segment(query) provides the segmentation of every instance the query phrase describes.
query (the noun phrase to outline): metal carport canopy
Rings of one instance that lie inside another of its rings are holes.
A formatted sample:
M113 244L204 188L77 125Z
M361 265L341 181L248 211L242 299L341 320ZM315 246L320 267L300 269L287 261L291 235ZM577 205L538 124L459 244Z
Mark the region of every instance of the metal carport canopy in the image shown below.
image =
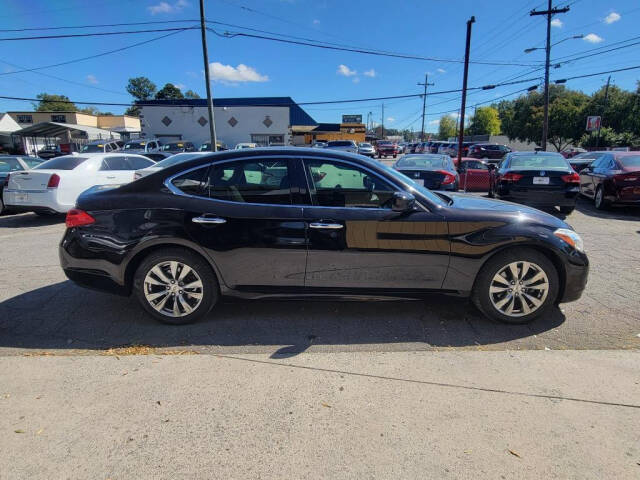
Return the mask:
M111 138L120 139L120 133L95 127L73 124L53 122L43 122L12 132L16 135L27 137L64 137L68 130L71 134L86 133L87 138Z

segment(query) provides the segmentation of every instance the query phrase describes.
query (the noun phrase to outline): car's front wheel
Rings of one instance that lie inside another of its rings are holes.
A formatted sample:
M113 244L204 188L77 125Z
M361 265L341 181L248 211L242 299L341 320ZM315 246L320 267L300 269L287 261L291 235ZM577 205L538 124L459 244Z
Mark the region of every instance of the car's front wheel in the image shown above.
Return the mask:
M501 322L514 324L527 323L544 314L553 307L559 292L559 278L557 270L551 261L543 254L535 250L524 248L516 248L499 253L490 259L483 267L477 277L472 295L472 299L475 304L487 317Z
M201 257L187 250L179 248L169 248L161 250L157 250L144 259L136 271L134 278L134 288L136 296L144 309L155 318L164 323L178 325L188 324L197 320L206 315L217 302L219 297L219 287L215 274L209 264Z

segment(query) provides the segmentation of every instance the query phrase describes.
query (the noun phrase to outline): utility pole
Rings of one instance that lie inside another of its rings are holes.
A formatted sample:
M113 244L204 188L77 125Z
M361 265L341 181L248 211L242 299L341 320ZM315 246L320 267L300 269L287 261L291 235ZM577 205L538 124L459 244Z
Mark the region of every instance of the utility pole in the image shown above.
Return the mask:
M610 85L611 76L609 75L606 86L605 90L604 103L603 108L601 114L601 118L600 123L598 127L596 141L596 145L594 146L598 147L599 145L601 128L602 124L602 119L604 116L607 104L609 87Z
M551 41L551 19L554 14L565 13L571 9L568 6L563 8L552 8L552 0L548 0L548 9L544 11L531 10L530 16L535 16L546 15L547 19L546 48L545 46L546 55L545 70L544 108L543 131L542 136L541 147L542 151L546 151L547 147L548 130L549 122L549 77L550 63Z
M384 103L382 103L382 110L381 135L381 140L384 140Z
M461 162L464 133L465 115L468 73L470 49L472 25L475 21L475 16L472 16L467 22L466 42L464 67L463 82L461 107L460 118L460 127L458 139L458 166Z
M432 83L428 83L428 74L425 74L425 78L424 83L420 83L416 84L424 86L423 102L422 115L422 121L421 134L420 138L422 142L424 142L425 128L425 118L426 104L427 90L427 86L432 86L436 84Z
M211 148L213 152L217 152L217 140L215 128L215 123L211 88L209 66L206 32L206 27L204 5L204 0L200 0L200 16L201 30L203 54L204 68L206 84L207 101L209 121Z

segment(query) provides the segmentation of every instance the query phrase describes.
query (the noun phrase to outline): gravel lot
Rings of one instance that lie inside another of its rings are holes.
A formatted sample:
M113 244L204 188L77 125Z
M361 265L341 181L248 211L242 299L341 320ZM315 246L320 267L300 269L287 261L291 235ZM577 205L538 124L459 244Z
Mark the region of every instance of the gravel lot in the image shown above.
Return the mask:
M200 323L184 327L164 326L147 317L134 300L81 289L66 281L58 262L57 247L64 229L61 218L45 219L29 214L0 217L0 355L10 355L50 349L60 349L69 354L80 354L99 349L138 344L158 347L195 349L204 353L266 353L276 356L290 356L300 352L377 351L410 351L455 348L486 350L547 349L630 349L640 347L640 301L638 297L638 279L640 275L640 209L615 209L603 213L594 209L591 203L581 198L577 210L566 219L583 237L591 262L591 273L587 290L580 301L563 305L551 315L526 326L506 326L487 321L467 302L435 296L433 301L393 302L231 302L222 304Z

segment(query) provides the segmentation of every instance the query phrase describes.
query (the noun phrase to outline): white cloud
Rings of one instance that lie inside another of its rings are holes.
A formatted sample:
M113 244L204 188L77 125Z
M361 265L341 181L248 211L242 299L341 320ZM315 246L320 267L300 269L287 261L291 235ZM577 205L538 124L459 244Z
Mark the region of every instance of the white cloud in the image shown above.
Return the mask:
M269 80L268 76L259 74L254 68L240 63L236 68L230 65L224 65L218 62L214 62L209 65L212 80L224 83L255 82L265 82Z
M441 68L438 68L437 71L438 73L442 74L446 73L446 70Z
M363 72L363 75L373 78L377 75L375 70L373 68L369 70Z
M621 19L621 15L615 12L611 12L610 14L605 17L604 22L607 24L611 24L616 22L620 20Z
M357 72L356 70L352 70L347 66L343 64L339 64L338 68L336 73L339 75L345 76L347 77L354 76L358 73Z
M181 90L183 90L185 89L186 85L181 83L173 83L173 85L177 88Z
M387 117L387 122L391 123L395 122L395 118L393 117Z
M563 26L563 22L559 19L556 18L551 21L551 26L554 27L560 28Z
M320 20L316 19L314 19L312 23L315 25L316 25L320 24Z
M88 82L88 83L93 84L98 84L99 82L96 77L92 74L88 74L86 78Z
M170 3L163 1L159 2L158 4L147 7L148 11L153 15L160 14L168 14L180 12L184 8L190 5L188 1L184 0L179 0L174 3Z
M432 126L435 125L439 125L440 121L439 119L437 120L432 120L428 122L428 125Z
M352 79L353 83L357 83L356 84L360 82L360 78L359 77L355 77Z
M596 34L594 33L589 33L588 35L584 36L584 41L586 41L590 43L601 43L604 39Z

